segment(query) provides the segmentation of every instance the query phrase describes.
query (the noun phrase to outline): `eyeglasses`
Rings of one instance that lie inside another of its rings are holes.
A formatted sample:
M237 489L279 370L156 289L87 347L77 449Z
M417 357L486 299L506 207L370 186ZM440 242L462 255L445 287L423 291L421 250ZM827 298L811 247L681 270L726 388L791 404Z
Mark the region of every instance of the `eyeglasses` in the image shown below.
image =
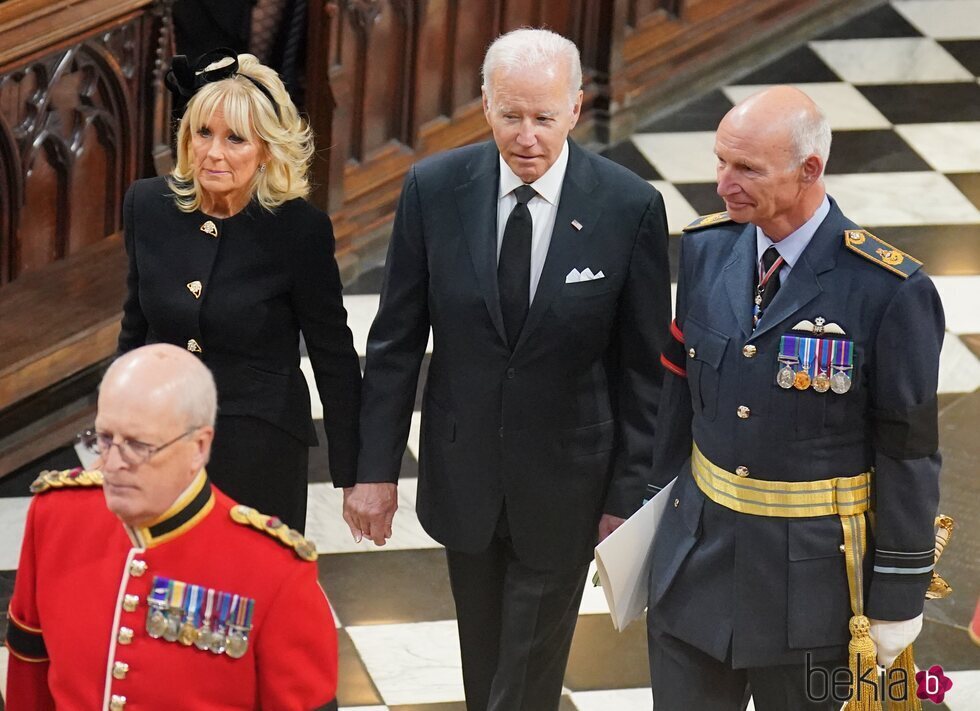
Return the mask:
M77 441L90 452L96 455L107 456L113 446L117 447L124 462L130 466L139 466L161 451L195 431L199 428L195 426L187 430L171 440L161 445L152 445L138 440L123 438L121 442L115 442L115 436L111 433L88 430L76 436Z

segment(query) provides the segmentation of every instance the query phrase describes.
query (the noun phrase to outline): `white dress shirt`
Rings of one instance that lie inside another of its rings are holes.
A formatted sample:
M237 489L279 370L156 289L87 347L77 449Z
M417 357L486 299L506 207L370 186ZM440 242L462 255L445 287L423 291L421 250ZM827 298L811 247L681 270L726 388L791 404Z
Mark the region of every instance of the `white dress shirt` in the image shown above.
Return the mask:
M556 218L561 191L568 161L569 150L567 140L560 154L551 167L536 181L530 184L538 193L527 203L532 220L532 231L529 304L533 301L547 255ZM507 220L516 204L516 197L512 191L524 184L500 156L500 174L497 213L497 252L498 262Z

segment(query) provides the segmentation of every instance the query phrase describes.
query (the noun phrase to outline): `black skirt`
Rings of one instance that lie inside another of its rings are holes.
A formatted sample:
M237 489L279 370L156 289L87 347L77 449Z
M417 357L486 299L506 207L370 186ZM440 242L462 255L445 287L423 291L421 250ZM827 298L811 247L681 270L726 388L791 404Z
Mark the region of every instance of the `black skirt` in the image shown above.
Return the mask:
M218 416L215 437L207 470L210 479L218 488L239 503L252 507L265 514L277 516L290 527L304 533L306 519L309 448L306 444L283 430L261 419L248 416Z

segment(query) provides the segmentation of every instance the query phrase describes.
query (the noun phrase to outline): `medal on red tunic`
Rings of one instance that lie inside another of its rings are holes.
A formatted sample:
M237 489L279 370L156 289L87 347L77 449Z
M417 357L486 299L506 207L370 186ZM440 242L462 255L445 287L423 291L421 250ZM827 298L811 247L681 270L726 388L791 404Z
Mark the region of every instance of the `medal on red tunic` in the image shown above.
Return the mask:
M185 597L182 621L178 635L178 641L185 646L192 646L197 640L198 633L197 624L197 616L203 594L203 590L200 586L194 585L189 585Z
M171 580L169 584L168 595L168 611L166 617L166 626L163 633L163 638L168 641L173 642L177 641L180 632L181 620L183 612L183 605L186 588L186 583L181 581Z
M240 597L237 601L237 606L232 612L231 616L234 621L229 626L229 631L227 637L225 654L233 658L238 659L245 655L248 648L248 636L252 626L252 618L254 610L254 600L246 597Z
M209 650L215 654L220 654L224 653L226 646L226 637L228 626L228 620L232 599L232 595L226 592L220 592L218 598L218 614L217 619L209 640Z
M216 591L209 588L207 590L202 622L198 629L198 633L194 643L197 648L203 651L208 650L210 645L211 631L211 622L214 609L214 604Z
M168 604L167 600L170 580L154 575L151 594L148 600L148 608L146 623L147 634L152 638L157 639L163 635L167 623L166 612Z

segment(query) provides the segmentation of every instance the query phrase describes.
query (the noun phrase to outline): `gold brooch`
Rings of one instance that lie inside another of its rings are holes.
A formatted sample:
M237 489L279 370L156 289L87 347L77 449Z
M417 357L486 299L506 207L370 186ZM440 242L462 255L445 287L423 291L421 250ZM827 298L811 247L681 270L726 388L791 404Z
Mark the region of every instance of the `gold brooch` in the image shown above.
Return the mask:
M187 283L186 286L188 289L196 299L200 298L202 290L202 283L198 280L194 280L194 281Z
M200 226L200 230L205 233L213 237L218 237L218 231L214 221L208 220Z

